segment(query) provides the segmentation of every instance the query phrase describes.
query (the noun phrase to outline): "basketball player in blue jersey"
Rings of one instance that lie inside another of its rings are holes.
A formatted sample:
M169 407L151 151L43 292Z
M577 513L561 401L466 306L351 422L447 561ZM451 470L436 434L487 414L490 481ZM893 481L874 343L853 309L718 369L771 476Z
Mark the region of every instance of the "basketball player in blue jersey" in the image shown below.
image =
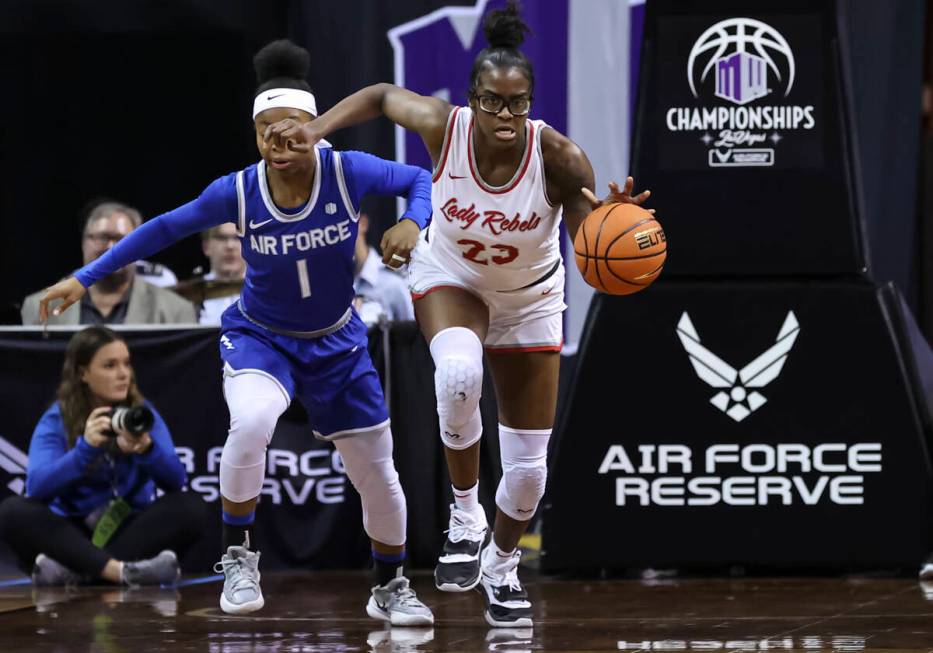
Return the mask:
M52 310L57 315L79 300L94 281L189 235L232 220L237 227L247 268L241 299L223 313L220 351L224 364L224 392L232 421L221 458L220 489L222 496L225 552L217 566L226 576L219 604L226 613L241 614L257 610L264 605L252 526L265 471L265 453L277 420L296 396L308 411L315 436L334 442L362 502L364 528L371 539L376 581L366 608L369 616L398 625L432 625L433 613L418 600L403 574L406 534L406 502L392 458L392 437L381 386L367 351L366 328L352 308L355 245L360 199L371 192L407 196L409 209L383 239L384 262L397 264L406 261L431 213L431 177L420 168L392 163L361 152L336 152L327 147L295 152L284 139L263 139L267 126L288 118L305 123L318 115L306 78L310 62L307 51L287 41L276 41L263 48L254 59L259 85L254 101L253 118L261 162L213 181L197 199L144 224L95 261L46 291L39 308L43 321L53 300L64 300Z

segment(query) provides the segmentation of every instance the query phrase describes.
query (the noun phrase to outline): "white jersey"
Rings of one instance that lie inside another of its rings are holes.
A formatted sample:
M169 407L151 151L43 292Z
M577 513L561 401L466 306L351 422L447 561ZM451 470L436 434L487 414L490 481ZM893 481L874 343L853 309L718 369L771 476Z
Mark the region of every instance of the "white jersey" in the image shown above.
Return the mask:
M560 232L561 207L551 204L546 195L544 165L541 149L541 132L548 126L541 120L527 120L525 151L513 178L503 186L493 187L483 180L477 167L473 150L473 113L469 107L455 107L449 116L442 151L433 176L432 193L433 214L431 226L423 234L419 248L429 248L433 259L440 262L467 287L499 292L523 289L561 271Z

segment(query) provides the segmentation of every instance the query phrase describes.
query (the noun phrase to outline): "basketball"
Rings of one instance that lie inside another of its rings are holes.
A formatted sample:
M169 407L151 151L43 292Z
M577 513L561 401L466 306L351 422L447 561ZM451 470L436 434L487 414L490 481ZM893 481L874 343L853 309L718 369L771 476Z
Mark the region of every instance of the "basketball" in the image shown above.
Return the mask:
M627 295L637 292L650 285L660 274L666 258L667 243L663 228L650 212L634 204L624 203L614 203L601 206L589 214L578 229L574 241L574 250L577 265L586 282L598 290L613 295Z

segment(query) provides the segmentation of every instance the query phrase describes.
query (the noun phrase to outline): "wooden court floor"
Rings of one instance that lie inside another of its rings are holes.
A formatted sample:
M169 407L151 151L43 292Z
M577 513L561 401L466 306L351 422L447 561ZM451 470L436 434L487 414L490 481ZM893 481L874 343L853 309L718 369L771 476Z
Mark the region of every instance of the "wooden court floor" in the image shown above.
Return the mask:
M445 651L464 653L475 651L510 653L541 651L817 651L933 651L933 589L910 579L845 578L831 579L702 579L651 581L620 580L600 581L563 580L524 573L535 608L535 628L512 630L489 628L482 617L482 599L478 593L443 594L434 590L429 573L415 574L415 590L436 612L434 628L387 628L364 615L368 576L363 572L264 573L265 609L251 616L235 617L222 614L217 605L220 583L212 577L185 580L179 588L130 590L95 588L37 590L28 585L0 587L0 653L27 651L126 653L200 651L223 653L290 651L395 653Z

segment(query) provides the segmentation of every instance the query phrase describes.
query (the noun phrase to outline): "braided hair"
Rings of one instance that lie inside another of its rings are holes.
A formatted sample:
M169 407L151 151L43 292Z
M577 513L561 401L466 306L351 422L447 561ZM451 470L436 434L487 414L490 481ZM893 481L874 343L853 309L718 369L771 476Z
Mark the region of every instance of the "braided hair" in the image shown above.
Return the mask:
M520 69L529 81L531 92L534 88L534 74L532 64L519 48L524 41L526 32L531 31L520 15L520 6L518 0L509 0L506 8L490 12L485 19L483 27L489 46L480 51L474 61L471 73L469 93L473 97L479 84L479 78L482 73L492 68L505 68L514 67Z

